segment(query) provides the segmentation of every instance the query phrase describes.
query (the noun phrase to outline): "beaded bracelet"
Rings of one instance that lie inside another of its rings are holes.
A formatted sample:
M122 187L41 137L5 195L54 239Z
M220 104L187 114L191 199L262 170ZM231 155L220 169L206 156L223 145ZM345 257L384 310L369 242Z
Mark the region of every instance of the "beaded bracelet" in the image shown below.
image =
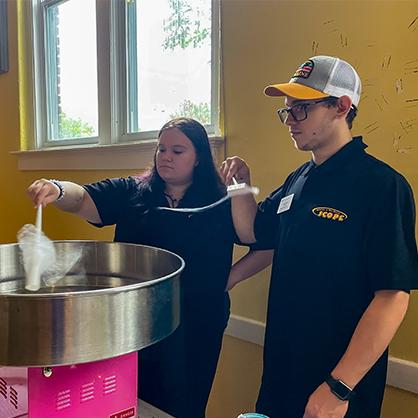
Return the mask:
M56 202L62 199L65 195L65 188L60 181L53 179L51 179L50 182L54 184L58 187L60 191L59 195L56 199L55 202Z

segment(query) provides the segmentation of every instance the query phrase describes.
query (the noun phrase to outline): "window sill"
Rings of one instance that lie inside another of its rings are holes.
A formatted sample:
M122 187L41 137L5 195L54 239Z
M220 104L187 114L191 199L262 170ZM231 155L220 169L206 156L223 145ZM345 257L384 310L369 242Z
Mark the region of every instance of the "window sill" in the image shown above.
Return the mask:
M18 169L22 171L37 170L116 170L120 169L135 170L141 170L146 168L152 160L157 141L156 139L143 141L136 143L101 146L97 145L80 147L67 147L48 149L25 151L15 151L10 153L17 157L18 161ZM223 137L210 136L210 142L216 160L224 157L224 145L225 141Z

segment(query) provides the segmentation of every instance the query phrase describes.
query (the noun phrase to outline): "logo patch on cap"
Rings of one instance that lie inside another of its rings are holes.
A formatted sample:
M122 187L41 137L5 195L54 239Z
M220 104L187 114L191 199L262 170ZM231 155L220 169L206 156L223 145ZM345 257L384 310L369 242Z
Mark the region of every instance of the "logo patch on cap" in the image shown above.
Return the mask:
M297 69L292 78L298 77L307 79L310 75L313 69L314 65L313 61L309 60L305 62Z

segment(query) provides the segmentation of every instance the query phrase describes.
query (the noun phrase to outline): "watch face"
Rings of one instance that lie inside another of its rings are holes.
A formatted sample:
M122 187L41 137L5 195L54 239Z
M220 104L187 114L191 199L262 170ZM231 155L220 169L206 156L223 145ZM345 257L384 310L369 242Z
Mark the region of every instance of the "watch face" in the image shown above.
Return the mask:
M339 380L334 379L331 375L327 377L326 382L329 386L332 393L341 400L345 401L349 400L353 393L352 389L343 382Z
M343 400L347 400L351 393L352 392L351 389L342 382L337 380L337 381L334 382L334 388L332 388L332 392L340 399Z

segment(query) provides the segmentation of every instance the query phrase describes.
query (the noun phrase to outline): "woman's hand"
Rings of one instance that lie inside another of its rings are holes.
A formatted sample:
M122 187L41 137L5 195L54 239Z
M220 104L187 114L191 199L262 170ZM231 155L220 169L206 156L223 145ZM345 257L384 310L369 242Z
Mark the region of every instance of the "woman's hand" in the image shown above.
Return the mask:
M40 205L46 206L47 204L52 203L59 209L66 212L74 214L90 222L99 224L102 222L96 206L93 200L86 190L78 184L66 181L59 182L63 190L62 198L58 200L56 199L60 196L61 190L54 182L44 179L40 179L31 184L27 190L27 195L34 203L37 208Z
M59 197L60 193L60 189L57 185L50 181L45 179L37 180L29 186L26 193L28 197L32 200L36 207L41 205L44 207L48 204L55 201Z

